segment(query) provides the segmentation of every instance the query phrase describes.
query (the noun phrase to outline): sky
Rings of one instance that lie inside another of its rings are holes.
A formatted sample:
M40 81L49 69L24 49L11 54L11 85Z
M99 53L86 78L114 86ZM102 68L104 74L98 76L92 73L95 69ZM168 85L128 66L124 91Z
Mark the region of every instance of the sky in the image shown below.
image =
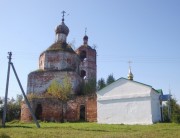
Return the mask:
M96 46L97 54L97 79L102 78L106 79L109 74L112 74L117 79L122 77L127 78L128 70L129 66L128 61L132 61L131 68L134 76L134 80L143 83L150 85L156 89L162 89L164 94L168 94L170 89L172 95L180 102L180 15L180 0L93 0L29 0L31 1L25 0L0 0L0 64L1 68L0 75L0 97L4 97L6 84L8 61L7 56L8 56L7 52L12 51L12 60L25 92L27 87L27 77L30 72L38 69L38 61L39 55L51 45L55 40L55 27L61 23L62 16L61 12L66 10L65 23L69 28L70 32L67 38L67 42L72 43L76 49L83 43L83 38L85 34L85 29L87 26L87 34L89 38L88 42L90 46ZM14 97L18 94L21 94L21 92L12 70L11 69L8 98Z

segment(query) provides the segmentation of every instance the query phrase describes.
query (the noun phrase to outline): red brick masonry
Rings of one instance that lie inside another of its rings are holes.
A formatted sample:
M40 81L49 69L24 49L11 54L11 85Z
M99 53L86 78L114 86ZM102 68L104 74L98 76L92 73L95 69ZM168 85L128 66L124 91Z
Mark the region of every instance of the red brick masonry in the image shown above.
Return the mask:
M30 100L31 106L38 120L47 121L51 121L60 122L62 119L63 118L64 120L69 122L78 121L83 118L80 118L80 114L83 114L84 112L85 118L84 116L84 121L93 122L97 121L97 104L96 99L97 101L96 95L92 95L88 96L77 96L70 99L66 102L63 102L57 99L53 98L37 98ZM26 103L23 102L21 105L21 121L25 122L29 122L32 121L32 117L26 104ZM85 112L81 111L81 106L85 107ZM62 109L63 107L63 111Z

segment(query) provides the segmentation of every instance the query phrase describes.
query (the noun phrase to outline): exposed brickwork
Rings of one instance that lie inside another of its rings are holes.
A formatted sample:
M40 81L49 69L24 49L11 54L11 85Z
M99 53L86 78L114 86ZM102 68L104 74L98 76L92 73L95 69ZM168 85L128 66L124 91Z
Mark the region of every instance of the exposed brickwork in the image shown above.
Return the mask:
M42 112L41 116L36 116L37 118L40 117L39 119L43 121L51 121L60 122L63 115L64 120L67 121L71 122L74 121L79 121L80 119L80 106L83 105L85 106L85 121L92 122L96 121L97 115L97 113L96 96L77 96L63 103L63 105L62 106L62 101L57 100L59 99L46 98L42 98L34 99L31 101L30 102L34 112L36 115L38 103L39 104L42 106ZM27 105L24 103L22 103L21 116L21 121L26 122L32 121L32 118L28 108L27 109ZM63 111L62 109L63 106Z
M80 60L77 54L76 53L72 53L61 51L45 51L43 55L42 53L40 56L39 62L40 64L39 68L45 70L60 70L58 71L66 69L74 71L78 73L78 68Z
M31 115L28 107L26 103L25 105L24 101L21 105L21 121L26 122L30 122L32 120L32 116Z
M29 74L28 78L28 82L27 93L42 93L46 91L50 85L53 79L61 83L63 79L67 76L69 79L72 85L72 92L70 93L75 94L79 89L79 85L81 84L82 80L80 76L76 73L75 72L57 71L41 71L37 72L33 72Z
M96 96L93 97L88 97L86 104L87 109L85 110L87 110L86 112L87 116L86 114L87 118L86 118L88 122L93 122L97 121L97 101Z

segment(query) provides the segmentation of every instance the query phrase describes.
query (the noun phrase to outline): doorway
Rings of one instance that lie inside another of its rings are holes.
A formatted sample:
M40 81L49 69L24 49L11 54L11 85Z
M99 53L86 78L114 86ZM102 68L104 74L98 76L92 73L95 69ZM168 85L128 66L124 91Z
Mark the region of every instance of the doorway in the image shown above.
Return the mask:
M81 105L80 108L80 121L85 121L85 105Z
M35 111L35 115L37 120L41 120L42 118L42 105L39 103L38 103Z

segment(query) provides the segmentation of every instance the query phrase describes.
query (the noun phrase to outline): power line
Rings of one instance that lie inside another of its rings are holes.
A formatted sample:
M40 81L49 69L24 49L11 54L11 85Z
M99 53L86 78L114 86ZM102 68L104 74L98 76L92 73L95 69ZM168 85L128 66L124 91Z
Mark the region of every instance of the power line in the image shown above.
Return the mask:
M133 60L134 63L180 63L180 57L173 57L163 56L165 57L157 56L131 56L127 55L123 56L117 55L103 54L105 55L98 55L97 57L97 61L100 62L126 62L126 64L129 59ZM13 59L17 60L26 61L38 62L39 60L40 53L38 52L30 52L16 51ZM6 61L4 56L4 58L1 58L0 63Z

